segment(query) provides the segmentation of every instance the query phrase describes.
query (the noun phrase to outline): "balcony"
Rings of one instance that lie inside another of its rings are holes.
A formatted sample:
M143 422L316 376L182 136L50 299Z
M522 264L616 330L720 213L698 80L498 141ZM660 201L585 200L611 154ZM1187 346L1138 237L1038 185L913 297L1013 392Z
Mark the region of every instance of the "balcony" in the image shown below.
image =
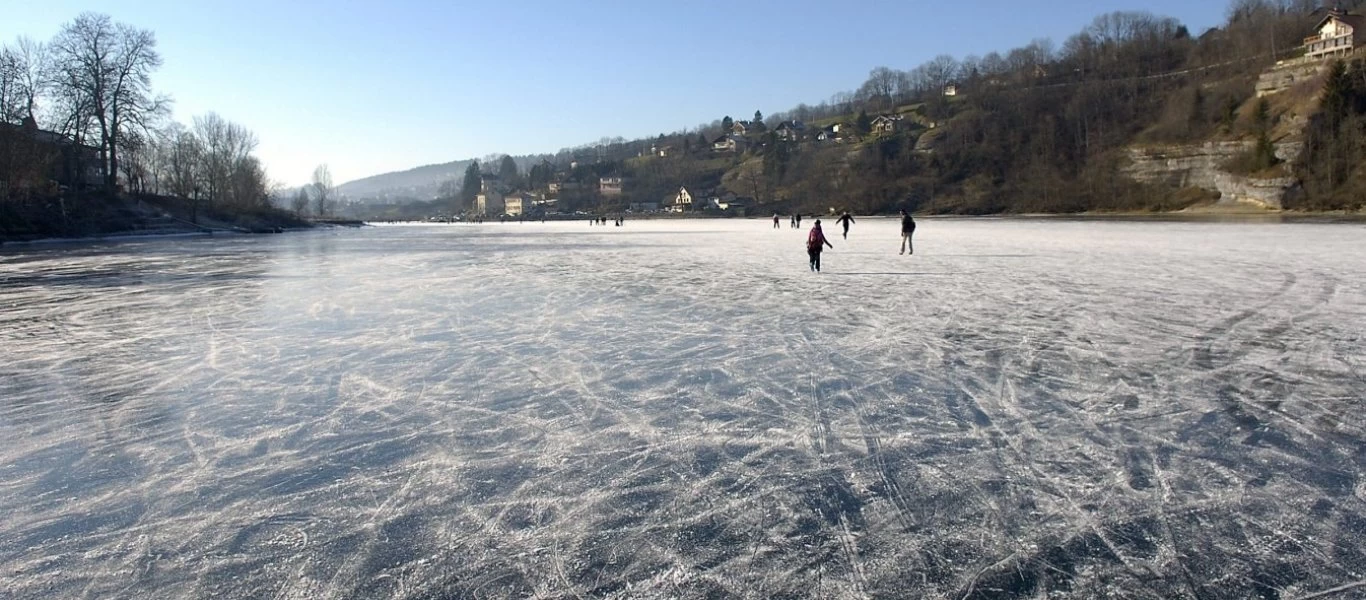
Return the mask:
M1344 33L1334 36L1316 35L1304 38L1303 45L1308 46L1312 44L1323 42L1327 42L1326 46L1344 45L1348 45L1350 44L1334 44L1333 41L1343 39L1351 39L1351 33Z

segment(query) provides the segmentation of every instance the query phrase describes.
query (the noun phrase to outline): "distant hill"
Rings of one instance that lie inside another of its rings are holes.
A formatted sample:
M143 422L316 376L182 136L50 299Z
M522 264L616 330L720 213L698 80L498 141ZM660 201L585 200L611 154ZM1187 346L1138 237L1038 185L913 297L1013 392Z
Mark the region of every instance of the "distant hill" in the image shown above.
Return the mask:
M352 200L377 199L408 199L418 201L428 201L437 197L440 186L448 180L456 180L458 184L462 182L465 170L474 159L466 159L446 163L422 166L403 171L384 173L344 183L337 187L341 195ZM526 173L531 166L549 157L545 155L526 155L513 157L522 173ZM495 164L482 164L485 171L498 168Z
M441 184L449 180L461 180L471 160L460 160L441 164L427 165L403 171L380 174L348 182L338 186L339 193L345 197L358 200L368 198L410 198L418 200L430 200L436 197Z

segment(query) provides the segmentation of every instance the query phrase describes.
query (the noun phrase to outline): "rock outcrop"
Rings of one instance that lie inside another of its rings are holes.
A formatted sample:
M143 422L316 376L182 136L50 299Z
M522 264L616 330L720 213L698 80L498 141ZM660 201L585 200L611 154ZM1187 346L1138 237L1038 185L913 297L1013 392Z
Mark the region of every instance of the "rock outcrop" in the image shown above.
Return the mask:
M1260 98L1283 91L1303 82L1312 80L1325 73L1329 63L1322 60L1311 60L1303 58L1279 61L1276 65L1261 73L1255 86L1256 97Z
M1298 186L1298 181L1292 177L1257 178L1230 173L1223 169L1229 161L1250 149L1253 142L1227 141L1206 143L1195 145L1173 145L1132 147L1127 150L1130 161L1123 169L1125 174L1140 182L1177 187L1196 187L1220 193L1219 205L1249 204L1271 209L1282 209L1285 200ZM1302 148L1301 142L1276 143L1276 154L1282 161L1293 162Z

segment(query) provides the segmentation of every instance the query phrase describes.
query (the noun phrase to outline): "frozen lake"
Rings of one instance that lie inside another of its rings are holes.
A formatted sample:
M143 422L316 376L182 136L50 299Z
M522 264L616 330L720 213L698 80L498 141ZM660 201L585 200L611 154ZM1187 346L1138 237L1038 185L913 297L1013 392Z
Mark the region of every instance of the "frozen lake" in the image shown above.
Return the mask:
M895 222L863 218L824 256L825 273L808 272L802 232L760 221L629 221L621 228L572 223L385 227L255 236L4 250L0 261L0 598L506 598L539 597L1086 598L1264 598L1345 597L1366 593L1366 227L1359 224L1251 224L922 219L914 257L898 256Z

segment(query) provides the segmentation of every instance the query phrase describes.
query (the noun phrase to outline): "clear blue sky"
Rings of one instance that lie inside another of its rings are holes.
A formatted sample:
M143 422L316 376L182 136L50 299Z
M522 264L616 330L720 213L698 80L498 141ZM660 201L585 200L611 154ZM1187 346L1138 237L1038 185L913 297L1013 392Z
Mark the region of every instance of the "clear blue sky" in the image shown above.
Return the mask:
M0 40L11 42L20 34L46 41L79 12L92 10L155 32L165 63L154 79L155 87L175 98L175 118L188 123L193 115L214 111L255 131L261 141L258 151L273 178L292 185L305 182L315 164L328 162L338 183L368 175L499 152L513 154L549 152L611 136L637 137L688 128L729 114L737 118L786 110L802 102L813 104L860 85L874 66L909 69L942 52L958 56L1008 50L1044 36L1060 44L1099 14L1115 10L1143 10L1179 18L1195 35L1224 21L1226 0L886 1L563 1L476 0L471 2L267 0L218 1L178 0L0 0Z

